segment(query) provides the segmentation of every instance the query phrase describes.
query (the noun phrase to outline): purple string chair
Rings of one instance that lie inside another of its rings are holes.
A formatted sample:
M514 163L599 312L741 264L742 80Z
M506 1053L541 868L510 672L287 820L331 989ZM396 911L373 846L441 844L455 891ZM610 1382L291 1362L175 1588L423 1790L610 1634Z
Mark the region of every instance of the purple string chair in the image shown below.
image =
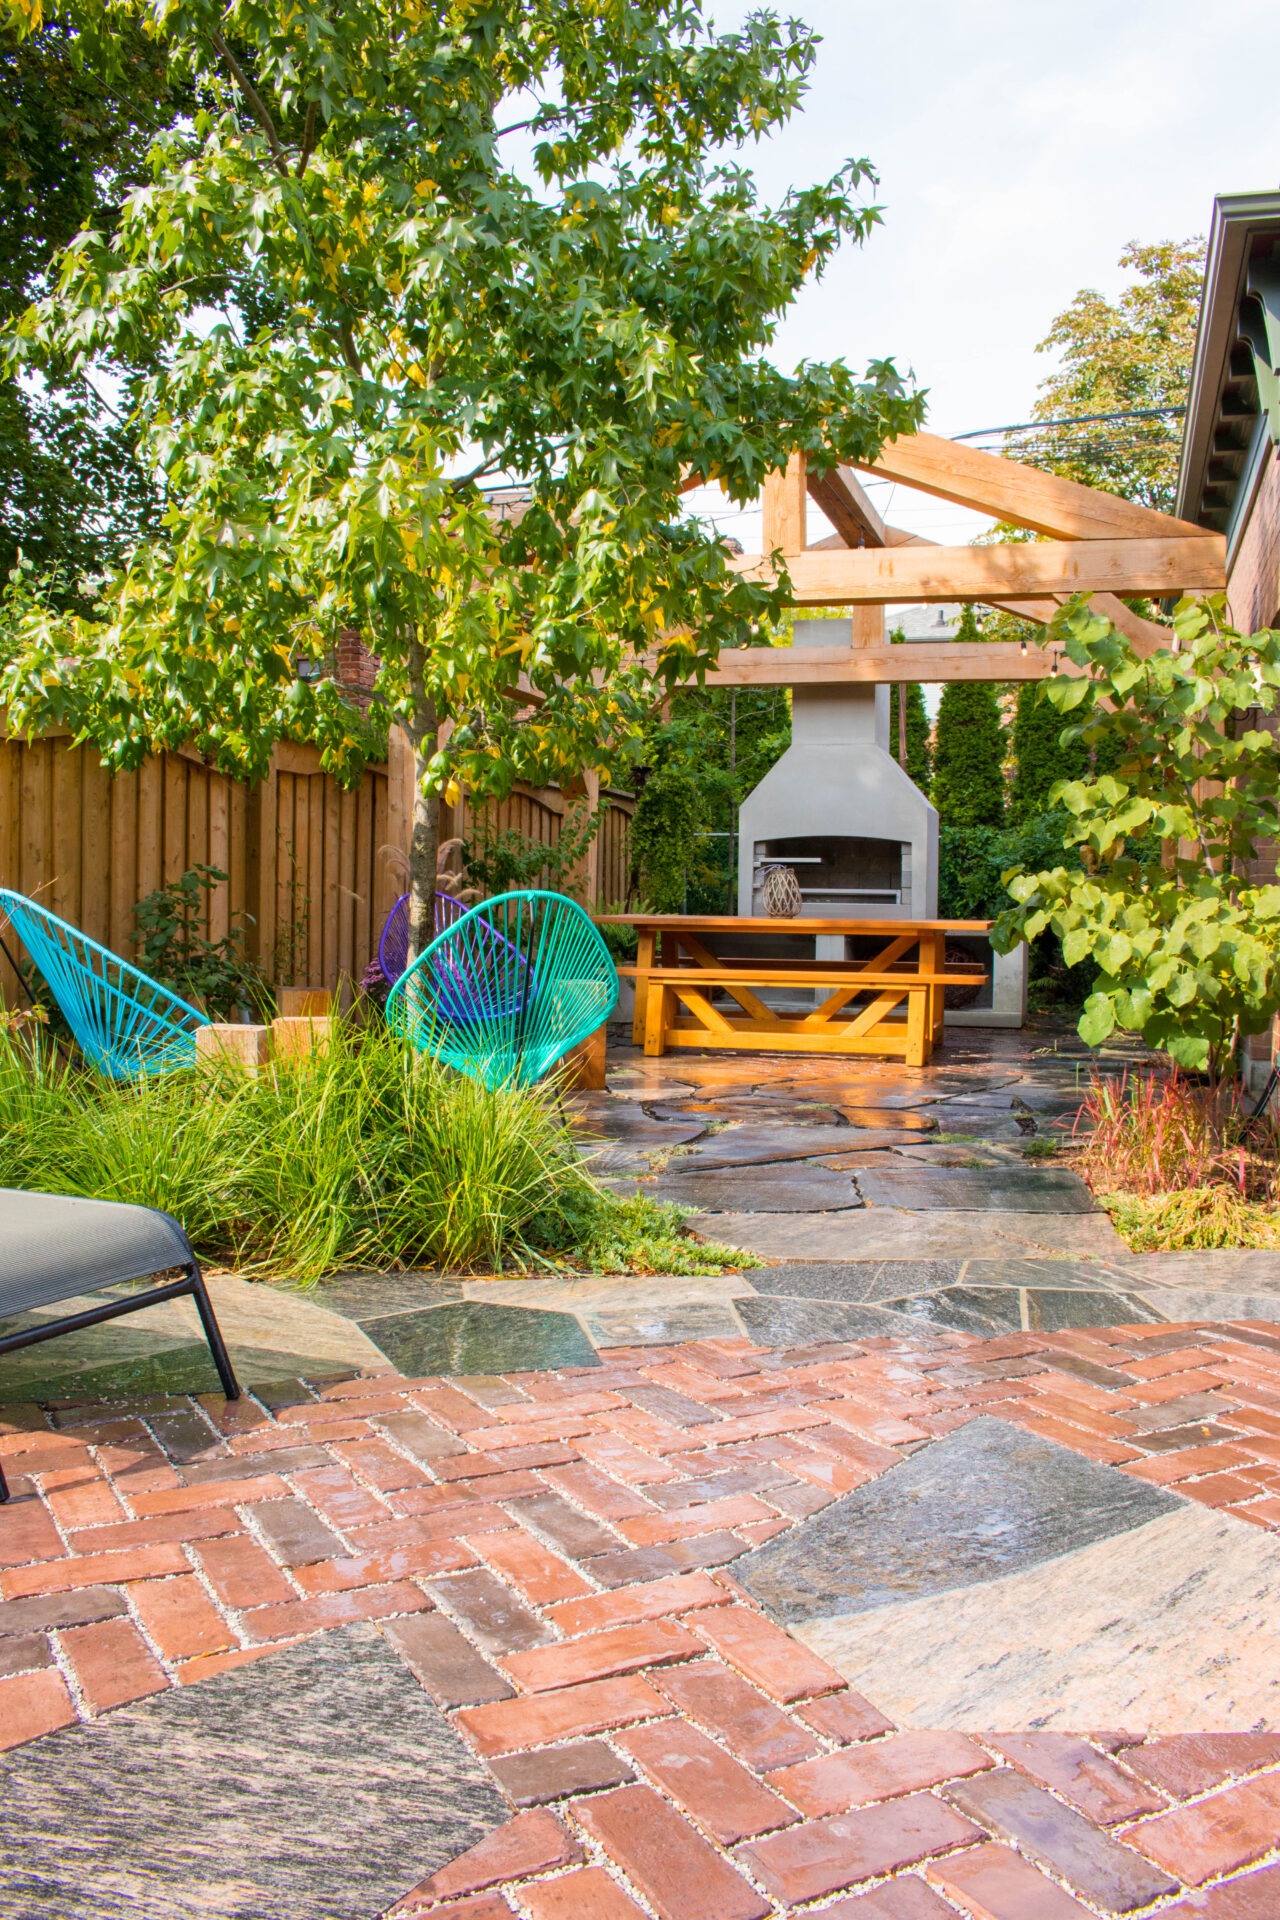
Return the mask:
M408 962L409 922L409 896L407 892L398 899L388 914L379 940L378 965L389 987L394 986L406 970ZM434 931L437 936L461 917L468 910L464 903L445 893L436 892L434 904Z

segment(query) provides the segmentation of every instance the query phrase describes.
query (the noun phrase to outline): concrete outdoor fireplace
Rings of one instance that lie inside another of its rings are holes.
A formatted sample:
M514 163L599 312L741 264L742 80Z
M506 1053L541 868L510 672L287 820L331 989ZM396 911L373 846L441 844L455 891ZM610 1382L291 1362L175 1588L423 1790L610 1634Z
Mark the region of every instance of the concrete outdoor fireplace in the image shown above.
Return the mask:
M802 917L863 917L870 920L934 918L937 913L937 812L889 753L889 688L846 684L826 687L797 686L793 692L792 745L741 805L739 817L739 913L760 916L763 883L770 866L786 865L795 871L803 897ZM850 649L851 622L830 620L795 622L795 645Z
M788 867L795 873L803 900L798 918L836 918L878 921L934 919L938 912L938 817L935 809L889 752L890 688L847 684L793 687L792 745L740 806L739 817L738 913L762 919L762 933L738 937L744 955L769 950L763 890L770 868ZM955 938L992 976L974 1004L947 1010L947 1024L1018 1027L1026 1017L1025 947L1008 956L994 955L983 935ZM794 623L794 645L848 650L852 643L851 621L811 620ZM870 955L877 944L873 936L814 935L814 957L826 961Z

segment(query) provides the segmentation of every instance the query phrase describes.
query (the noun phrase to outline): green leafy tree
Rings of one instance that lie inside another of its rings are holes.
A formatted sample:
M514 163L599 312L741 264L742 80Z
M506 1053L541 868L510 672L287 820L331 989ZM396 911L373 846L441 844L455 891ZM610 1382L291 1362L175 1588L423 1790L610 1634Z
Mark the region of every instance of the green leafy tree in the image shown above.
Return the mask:
M1071 817L1066 843L1077 851L1083 868L1011 872L1005 878L1016 905L1001 916L993 937L1001 951L1048 928L1059 936L1067 965L1092 957L1100 971L1078 1027L1087 1043L1100 1046L1116 1028L1134 1032L1187 1068L1221 1074L1240 1035L1264 1031L1280 1006L1280 886L1255 882L1250 873L1260 843L1274 840L1280 827L1280 743L1256 720L1275 711L1280 687L1280 632L1265 631L1245 639L1226 624L1222 600L1182 601L1175 614L1172 645L1144 658L1106 621L1076 599L1054 619L1053 637L1085 673L1049 682L1049 697L1087 749L1110 745L1111 772L1058 784L1049 797Z
M1050 794L1057 783L1083 777L1090 770L1090 754L1077 732L1069 731L1060 712L1048 696L1048 682L1023 682L1018 691L1010 739L1013 764L1007 813L1010 824L1019 825L1040 818L1050 807Z
M32 598L13 622L0 693L20 726L67 719L119 766L157 745L193 742L220 767L257 776L280 736L308 733L328 767L350 771L361 750L350 712L331 683L297 678L298 656L320 660L333 630L358 625L382 662L374 704L407 730L418 787L410 848L410 946L430 937L440 796L460 784L482 801L514 783L610 772L661 687L685 678L781 605L782 592L742 579L714 529L682 515L681 493L692 473L745 504L790 446L822 464L866 457L921 416L889 362L860 379L840 361L784 375L765 358L782 314L846 239L864 240L880 216L859 195L874 175L863 161L766 207L736 152L786 125L816 54L813 35L762 10L736 32L712 32L698 0L408 0L402 9L369 0L69 1L58 12L107 59L114 27L141 22L196 109L153 143L147 183L67 248L55 294L26 312L9 339L15 366L90 369L107 356L132 370L140 444L164 472L165 524L109 583L100 619L64 622ZM524 489L517 511L496 512L484 489L505 476ZM40 0L9 1L34 26Z
M1006 740L997 685L987 682L957 681L946 684L939 705L933 749L932 798L943 822L954 827L1001 826L1005 813L1004 765ZM965 605L957 631L957 642L981 640L972 607Z
M1046 422L1080 417L1080 424L1045 427L1007 439L1003 450L1008 456L1170 513L1176 494L1183 425L1178 411L1151 412L1151 417L1091 422L1083 416L1183 408L1189 386L1203 277L1204 241L1198 236L1185 241L1126 245L1118 263L1136 277L1114 302L1093 288L1082 289L1054 322L1036 351L1059 356L1059 368L1041 384L1033 417Z
M135 24L121 21L122 53L111 76L87 65L82 36L66 22L53 21L27 37L0 26L0 321L13 322L48 285L58 256L86 221L113 216L126 190L142 181L150 138L178 109L157 51ZM21 552L41 574L56 570L59 598L87 605L78 581L119 560L156 513L157 489L139 461L125 396L112 400L107 383L50 359L37 382L0 384L0 577L7 577Z

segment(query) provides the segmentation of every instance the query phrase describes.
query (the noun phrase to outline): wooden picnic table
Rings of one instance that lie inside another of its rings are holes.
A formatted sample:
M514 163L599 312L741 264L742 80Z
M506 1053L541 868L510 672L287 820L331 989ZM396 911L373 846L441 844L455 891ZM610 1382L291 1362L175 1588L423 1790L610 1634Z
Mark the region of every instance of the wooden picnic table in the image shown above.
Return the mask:
M945 987L981 984L987 977L981 970L946 971L945 946L949 935L986 934L992 923L985 920L878 920L839 918L622 914L599 916L600 924L634 926L638 937L637 962L618 971L635 978L636 1000L633 1037L649 1056L661 1056L671 1047L744 1049L901 1057L911 1066L925 1065L942 1034ZM806 942L825 935L876 941L876 950L856 958L822 959L800 954L784 960L725 954L722 936L746 933ZM826 995L811 1013L786 1013L767 1005L756 988L827 988ZM714 1003L727 998L731 1011Z

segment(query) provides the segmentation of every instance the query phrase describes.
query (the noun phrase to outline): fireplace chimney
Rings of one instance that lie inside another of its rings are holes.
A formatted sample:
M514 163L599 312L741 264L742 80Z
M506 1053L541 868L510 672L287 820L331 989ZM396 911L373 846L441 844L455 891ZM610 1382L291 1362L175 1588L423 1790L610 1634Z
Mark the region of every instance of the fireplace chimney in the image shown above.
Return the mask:
M888 752L890 688L847 683L793 688L791 747L743 802L739 814L739 914L761 916L763 883L771 866L791 866L804 896L801 918L928 919L937 915L938 823L935 809ZM796 621L793 644L805 647L827 646L847 652L852 648L852 620Z

